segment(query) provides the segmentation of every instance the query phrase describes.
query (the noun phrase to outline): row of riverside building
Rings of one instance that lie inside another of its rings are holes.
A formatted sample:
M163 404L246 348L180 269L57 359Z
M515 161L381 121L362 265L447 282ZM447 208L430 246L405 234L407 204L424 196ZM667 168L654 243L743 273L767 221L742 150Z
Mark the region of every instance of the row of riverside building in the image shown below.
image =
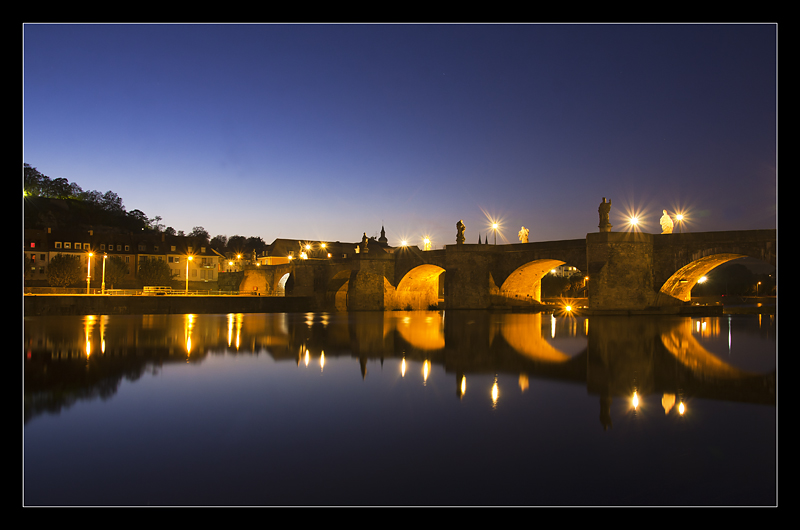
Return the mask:
M78 256L83 268L88 271L90 259L92 284L100 285L100 268L104 257L119 256L128 266L128 273L121 283L130 286L135 285L139 264L144 260L154 259L165 261L173 273L173 281L185 282L187 278L187 258L193 256L188 268L188 282L210 283L218 281L220 273L240 271L249 266L259 266L285 263L292 259L328 259L347 258L362 251L363 243L325 242L278 238L258 256L252 254L226 256L211 247L205 238L173 235L152 231L133 232L108 229L48 229L24 229L24 282L26 286L48 286L47 268L53 257L59 254ZM379 239L369 237L369 251L383 253L394 251L388 246L383 228Z
M140 234L136 233L115 231L55 229L24 229L24 280L26 285L47 285L47 269L52 258L58 254L79 256L83 267L88 270L90 258L93 283L96 278L99 286L99 269L95 268L102 265L103 256L119 256L128 266L128 274L123 282L134 283L140 262L149 259L164 260L172 271L174 280L186 281L188 255L193 257L189 269L189 280L193 282L216 282L224 257L209 246L204 239L184 236L171 236L160 232L144 231Z

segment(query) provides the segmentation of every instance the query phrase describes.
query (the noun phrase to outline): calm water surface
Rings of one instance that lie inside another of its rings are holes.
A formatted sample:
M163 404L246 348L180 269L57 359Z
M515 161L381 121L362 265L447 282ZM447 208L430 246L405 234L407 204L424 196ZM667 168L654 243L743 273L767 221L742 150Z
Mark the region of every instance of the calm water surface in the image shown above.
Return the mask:
M24 319L24 505L511 505L558 506L641 505L777 505L776 321L774 316L727 315L710 318L666 317L572 317L544 314L495 314L481 311L419 312L39 317Z

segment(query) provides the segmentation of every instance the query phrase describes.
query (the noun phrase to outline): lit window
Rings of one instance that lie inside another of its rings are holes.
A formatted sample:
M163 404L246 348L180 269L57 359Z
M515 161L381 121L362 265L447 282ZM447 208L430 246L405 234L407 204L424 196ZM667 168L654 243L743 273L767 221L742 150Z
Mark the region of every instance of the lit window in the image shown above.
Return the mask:
M64 248L67 249L71 249L71 243L67 242L64 243Z
M129 251L130 250L130 246L129 245L125 245L125 251Z
M59 249L62 248L62 243L60 242L55 242L55 248Z

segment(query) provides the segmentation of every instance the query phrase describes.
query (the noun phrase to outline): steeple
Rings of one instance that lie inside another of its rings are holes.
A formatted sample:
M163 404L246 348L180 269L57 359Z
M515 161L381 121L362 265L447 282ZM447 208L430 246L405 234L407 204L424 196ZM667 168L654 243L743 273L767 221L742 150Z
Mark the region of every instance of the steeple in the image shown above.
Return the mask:
M388 241L385 235L385 231L383 226L382 224L380 239L379 237L378 242L382 244L386 244Z

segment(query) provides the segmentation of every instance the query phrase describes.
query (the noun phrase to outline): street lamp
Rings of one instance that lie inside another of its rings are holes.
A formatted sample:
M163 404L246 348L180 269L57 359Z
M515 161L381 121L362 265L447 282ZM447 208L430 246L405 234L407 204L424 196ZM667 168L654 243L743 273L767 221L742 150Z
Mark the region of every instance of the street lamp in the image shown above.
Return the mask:
M493 223L492 226L492 228L494 232L494 243L496 246L497 236L497 231L499 226L498 223Z
M105 252L104 254L103 259L102 275L102 279L101 290L102 294L105 294L105 279L104 281L105 275L105 270L106 260L108 256Z
M187 256L186 278L186 294L188 294L189 270L189 263L193 260L193 256Z
M87 262L87 293L88 295L90 291L91 263L91 258L93 257L93 253L90 252L88 255Z

